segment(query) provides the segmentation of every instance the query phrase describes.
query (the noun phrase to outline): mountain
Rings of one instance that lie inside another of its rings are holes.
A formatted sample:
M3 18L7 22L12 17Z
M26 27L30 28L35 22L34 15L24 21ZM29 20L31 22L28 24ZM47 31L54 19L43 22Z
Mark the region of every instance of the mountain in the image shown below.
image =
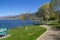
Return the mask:
M35 13L27 13L25 14L18 15L10 16L4 16L0 17L0 20L19 20L20 18L19 17L24 15L25 19L31 19L34 15L35 17Z
M15 20L19 19L19 15L14 15L16 16L6 16L0 17L0 20Z

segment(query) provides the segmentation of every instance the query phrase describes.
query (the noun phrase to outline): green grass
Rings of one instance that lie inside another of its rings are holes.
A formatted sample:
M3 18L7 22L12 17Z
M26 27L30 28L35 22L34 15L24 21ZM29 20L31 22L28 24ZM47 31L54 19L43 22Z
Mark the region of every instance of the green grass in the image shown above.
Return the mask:
M55 28L60 28L60 23L59 25L58 20L52 20L54 21L50 20L51 21L47 21L44 23Z
M51 24L53 25L49 25L56 28L60 28L60 24L53 24L55 25Z
M60 23L59 25L58 21L54 20L56 21L49 22L51 23L47 25L49 25L56 28L60 28Z
M33 28L33 26L26 26L27 29L24 29L23 27L12 29L11 28L8 32L8 34L11 36L9 37L1 40L35 40L47 30L48 29L43 28L38 25L36 27L36 24Z

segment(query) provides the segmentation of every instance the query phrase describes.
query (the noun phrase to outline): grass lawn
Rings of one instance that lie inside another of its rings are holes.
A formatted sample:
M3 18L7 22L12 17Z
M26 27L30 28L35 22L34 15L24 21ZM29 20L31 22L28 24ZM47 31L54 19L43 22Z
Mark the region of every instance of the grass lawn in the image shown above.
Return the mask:
M60 24L56 21L54 21L49 24L47 25L49 25L56 28L60 28Z
M8 34L11 36L9 37L1 40L35 40L47 30L48 29L43 28L38 25L33 26L35 27L31 26L26 26L27 29L24 29L23 27L11 29L8 31Z
M56 24L52 25L49 25L56 28L60 28L60 24Z
M60 25L57 20L53 20L55 21L48 21L47 23L48 25L53 27L56 28L60 28Z

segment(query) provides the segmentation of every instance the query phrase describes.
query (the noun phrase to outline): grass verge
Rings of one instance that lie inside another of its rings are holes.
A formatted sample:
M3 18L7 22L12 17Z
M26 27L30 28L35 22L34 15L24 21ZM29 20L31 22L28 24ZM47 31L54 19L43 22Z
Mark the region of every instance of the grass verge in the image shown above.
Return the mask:
M13 29L10 29L8 32L8 34L11 36L9 37L1 40L35 40L47 30L48 29L43 28L38 25L36 26L37 25L33 26L26 26L27 29L25 29L22 27L17 28Z

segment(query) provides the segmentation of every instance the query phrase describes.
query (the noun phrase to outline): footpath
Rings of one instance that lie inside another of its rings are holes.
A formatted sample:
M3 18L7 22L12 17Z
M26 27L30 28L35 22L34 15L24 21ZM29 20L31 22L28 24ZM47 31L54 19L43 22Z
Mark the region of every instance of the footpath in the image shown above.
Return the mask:
M60 31L58 31L52 30L50 26L46 25L39 25L42 27L46 28L47 30L45 33L40 36L37 40L60 40Z

